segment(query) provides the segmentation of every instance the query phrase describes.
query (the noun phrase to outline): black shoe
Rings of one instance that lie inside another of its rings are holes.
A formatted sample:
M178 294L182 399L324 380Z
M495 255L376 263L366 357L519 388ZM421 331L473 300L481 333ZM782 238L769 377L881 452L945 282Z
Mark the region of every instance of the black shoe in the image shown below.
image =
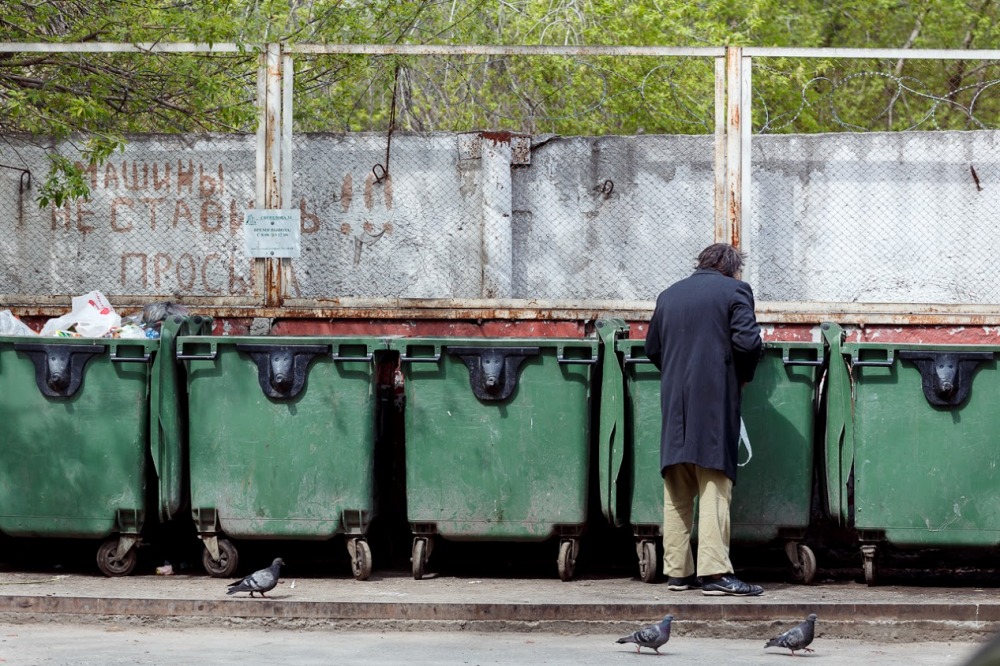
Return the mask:
M667 584L669 590L676 591L685 591L691 589L698 589L702 588L702 581L695 575L693 574L683 578L669 577Z
M702 585L702 591L703 595L720 596L728 595L731 596L754 596L759 595L763 592L763 588L758 585L754 585L743 582L731 574L726 574L717 579L704 579Z

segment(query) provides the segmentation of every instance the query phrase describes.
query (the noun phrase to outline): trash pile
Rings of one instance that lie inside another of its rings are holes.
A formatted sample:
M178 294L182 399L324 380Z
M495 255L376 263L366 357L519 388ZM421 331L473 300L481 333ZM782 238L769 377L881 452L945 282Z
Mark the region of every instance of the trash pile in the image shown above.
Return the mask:
M144 338L159 339L161 323L172 315L188 316L188 308L168 301L149 304L142 311L122 318L114 309L100 291L92 291L84 295L72 298L72 305L70 313L48 320L39 333L33 330L8 310L0 310L0 335L11 336L74 337L140 339Z

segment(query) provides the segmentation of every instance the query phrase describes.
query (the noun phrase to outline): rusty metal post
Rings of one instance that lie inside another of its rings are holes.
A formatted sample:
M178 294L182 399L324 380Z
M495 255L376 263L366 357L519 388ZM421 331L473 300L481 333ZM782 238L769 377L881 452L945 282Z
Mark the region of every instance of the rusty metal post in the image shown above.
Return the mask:
M752 68L751 57L741 53L740 58L740 164L740 209L739 224L734 224L734 228L730 230L733 245L742 249L748 256L748 261L743 273L744 279L750 280L755 277L758 264L752 261L750 255L752 251L752 235L745 233L747 226L751 224L752 216L752 197L751 178L752 174L751 157L751 150L753 126L752 121L752 84L751 80Z
M715 57L715 103L714 162L714 242L725 242L729 239L726 188L726 135L726 57Z
M286 52L282 45L281 70L281 116L280 153L281 161L279 173L280 208L289 209L293 207L292 196L292 144L293 96L293 76L294 72L293 57L290 52ZM291 258L279 259L280 273L279 295L281 306L289 295L290 289L295 285Z
M725 236L721 242L729 242L736 247L740 246L743 209L743 149L742 132L744 107L742 102L743 82L742 70L743 61L740 47L728 47L726 56L727 112L726 156L726 211Z
M271 209L278 209L282 208L281 169L281 138L282 94L281 49L280 44L268 44L265 53L264 109L263 166L264 181L262 208ZM282 259L263 259L265 274L265 306L276 307L282 305L283 279ZM260 165L260 154L258 154L258 169ZM258 139L260 139L260 129L258 129Z

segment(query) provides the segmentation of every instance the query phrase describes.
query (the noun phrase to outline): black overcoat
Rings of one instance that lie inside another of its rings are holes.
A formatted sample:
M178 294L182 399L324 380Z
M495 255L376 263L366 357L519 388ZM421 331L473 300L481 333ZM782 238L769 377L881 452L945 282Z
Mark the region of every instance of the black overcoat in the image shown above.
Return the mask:
M755 317L752 288L746 283L711 269L699 269L692 275L670 286L659 295L646 337L645 350L648 357L661 372L661 398L662 420L660 455L661 474L667 466L680 463L693 463L702 467L724 471L731 480L736 481L742 384L752 380L762 349L760 329Z

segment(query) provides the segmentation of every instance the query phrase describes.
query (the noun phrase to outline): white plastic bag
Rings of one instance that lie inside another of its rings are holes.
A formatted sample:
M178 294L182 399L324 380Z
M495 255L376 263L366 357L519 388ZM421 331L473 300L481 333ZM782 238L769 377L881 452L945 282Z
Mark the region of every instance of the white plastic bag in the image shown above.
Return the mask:
M38 334L25 324L9 310L2 310L0 313L0 335L9 336L37 336Z
M114 310L103 294L98 291L92 291L87 294L73 298L71 313L49 320L44 326L41 332L43 336L54 335L59 331L67 331L71 329L83 337L102 337L113 329L121 326L121 317Z
M738 445L740 444L744 445L747 450L747 459L742 463L738 463L739 468L747 465L752 458L752 449L746 428L745 423L741 417L740 432L740 437Z

